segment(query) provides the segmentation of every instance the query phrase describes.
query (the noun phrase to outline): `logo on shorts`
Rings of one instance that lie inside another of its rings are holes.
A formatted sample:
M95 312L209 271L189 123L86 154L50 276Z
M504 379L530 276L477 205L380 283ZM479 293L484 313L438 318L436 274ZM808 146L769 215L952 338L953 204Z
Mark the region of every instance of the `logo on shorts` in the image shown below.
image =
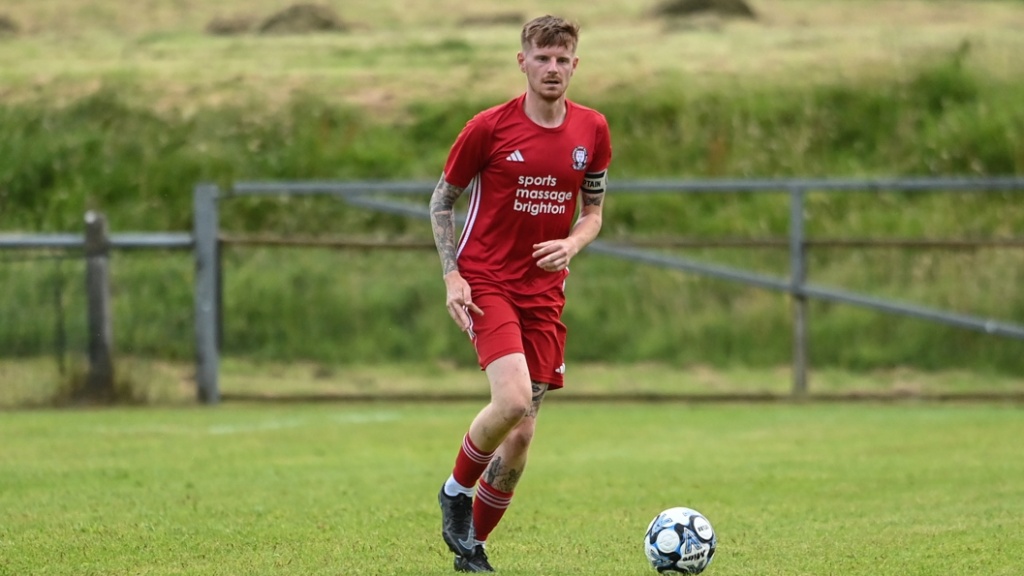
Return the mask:
M565 364L563 363L554 371L558 374L564 374L565 372Z
M588 162L589 155L587 149L582 146L576 146L572 152L572 158L573 162L572 167L575 170L580 171L585 170Z

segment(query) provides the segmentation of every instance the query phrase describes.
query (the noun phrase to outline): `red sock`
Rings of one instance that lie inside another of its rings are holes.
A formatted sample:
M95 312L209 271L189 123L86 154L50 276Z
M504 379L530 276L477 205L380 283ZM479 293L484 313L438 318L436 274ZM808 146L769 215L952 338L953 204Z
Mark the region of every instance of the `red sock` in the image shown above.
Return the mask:
M473 504L473 517L474 537L480 541L485 541L491 532L498 524L511 502L513 493L499 491L482 479L479 484Z
M453 471L453 477L459 484L467 488L472 488L483 473L493 456L493 452L483 452L474 445L467 433L464 437L462 444L456 459Z

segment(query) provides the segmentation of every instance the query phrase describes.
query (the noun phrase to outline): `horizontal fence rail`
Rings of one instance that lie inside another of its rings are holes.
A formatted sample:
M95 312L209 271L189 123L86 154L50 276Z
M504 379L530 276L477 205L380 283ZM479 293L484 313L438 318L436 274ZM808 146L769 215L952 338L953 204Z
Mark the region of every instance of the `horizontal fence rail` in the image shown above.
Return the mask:
M730 193L743 192L776 193L783 191L799 190L821 192L877 192L881 191L916 192L960 192L1024 191L1024 177L994 177L990 178L894 178L872 179L720 179L709 180L641 179L614 180L609 185L615 194L673 192L696 193ZM360 196L377 193L419 195L430 194L436 185L436 181L419 180L415 181L310 181L238 182L227 190L218 193L219 198L259 195L323 195Z
M188 233L121 233L110 235L108 243L109 248L128 250L137 249L141 250L162 249L192 250L194 244L192 235ZM85 236L81 234L56 233L52 234L22 234L0 233L0 249L17 249L36 250L43 249L84 250L86 246Z
M362 249L437 250L432 239L383 239L360 237L317 236L222 233L217 236L221 245L248 247L288 247L346 249ZM808 248L865 249L940 249L950 251L969 251L984 248L1024 248L1024 238L1009 238L979 239L899 239L841 238L809 239L804 243ZM747 238L651 237L647 238L624 238L611 241L617 245L639 248L760 249L789 249L789 239L771 237Z

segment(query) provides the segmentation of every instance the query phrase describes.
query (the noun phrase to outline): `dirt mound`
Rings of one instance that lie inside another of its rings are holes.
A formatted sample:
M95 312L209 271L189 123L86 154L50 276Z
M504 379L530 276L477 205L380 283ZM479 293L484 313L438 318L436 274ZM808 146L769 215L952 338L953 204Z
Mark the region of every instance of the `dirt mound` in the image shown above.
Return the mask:
M5 14L0 14L0 37L16 35L20 30L20 28L14 20Z
M652 10L652 15L659 17L680 17L710 14L726 17L756 19L757 15L745 0L664 0Z
M502 26L509 25L520 26L527 21L523 13L517 12L494 12L496 13L468 15L462 18L459 23L462 26L484 27L487 26Z
M348 30L348 26L344 23L333 9L328 6L320 4L302 3L293 5L281 11L270 16L260 23L257 30L261 34L297 34L319 32L336 32Z
M232 15L216 17L209 22L205 28L205 32L212 35L224 36L244 34L254 30L258 21L257 17L250 15Z

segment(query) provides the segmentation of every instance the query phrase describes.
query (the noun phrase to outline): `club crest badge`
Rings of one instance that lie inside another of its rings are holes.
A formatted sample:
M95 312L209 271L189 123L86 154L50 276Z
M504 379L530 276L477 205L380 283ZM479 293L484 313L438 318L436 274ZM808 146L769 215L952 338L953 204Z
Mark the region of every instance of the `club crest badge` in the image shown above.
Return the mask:
M587 149L582 146L578 146L573 149L572 153L573 169L579 171L585 170L588 163L589 155Z

